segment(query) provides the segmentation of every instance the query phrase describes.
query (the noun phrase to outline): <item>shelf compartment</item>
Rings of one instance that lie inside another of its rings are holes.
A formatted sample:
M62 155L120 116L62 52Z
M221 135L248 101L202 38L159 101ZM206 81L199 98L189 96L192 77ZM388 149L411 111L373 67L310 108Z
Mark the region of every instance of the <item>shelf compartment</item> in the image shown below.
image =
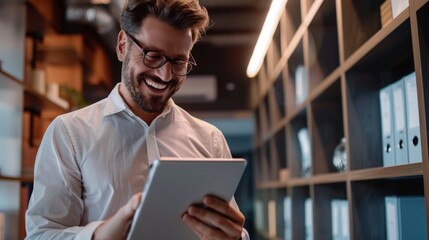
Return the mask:
M263 173L261 158L261 152L260 154L261 149L260 146L257 146L254 151L253 154L253 165L255 180L255 184L256 186L262 182L263 182L262 177L262 171Z
M288 132L286 140L287 148L287 152L288 166L290 166L290 176L293 178L301 177L304 176L303 171L303 166L302 162L303 158L303 151L305 151L305 155L311 154L311 141L307 141L305 131L301 130L307 127L307 132L309 132L307 125L307 109L304 109L292 120L288 126ZM301 137L302 140L305 140L304 146L301 146L299 138L300 131L303 131ZM310 169L307 169L306 174L311 175L311 163L310 164ZM311 161L311 155L309 160ZM310 153L307 152L310 151Z
M346 73L346 103L349 134L348 138L349 146L357 146L349 149L350 163L350 169L352 170L383 166L382 153L381 124L379 94L380 89L390 84L399 80L404 76L414 71L413 53L410 28L408 19L394 31L376 45L362 58L352 67Z
M286 155L287 150L286 149L286 128L282 128L274 134L274 145L273 145L275 150L274 152L277 159L278 159L279 167L281 169L285 169L288 167Z
M332 231L333 218L332 217L332 201L335 200L347 201L347 196L346 183L336 183L332 184L328 184L316 185L314 187L314 223L315 227L314 230L314 234L317 239L334 239ZM350 223L348 211L347 209L347 219L343 220L345 223ZM350 229L349 224L348 226L344 226L346 232Z
M276 80L274 81L272 89L273 95L273 103L272 118L274 122L278 122L281 119L285 117L286 113L286 107L285 86L283 77L283 73L281 72L278 76Z
M292 239L306 239L306 231L309 231L306 228L306 221L313 223L312 219L306 219L306 203L307 199L311 199L310 194L310 186L303 186L301 187L295 187L291 188L291 192L290 194L292 198ZM310 217L312 218L313 215L311 211Z
M288 97L286 101L287 103L287 109L290 110L296 109L299 105L303 104L308 97L309 92L308 73L308 69L305 67L304 58L303 42L301 40L290 56L287 60L288 73L287 84L288 87L286 95Z
M376 1L368 1L364 2L357 0L345 0L341 1L342 11L343 27L342 31L342 35L344 42L344 53L346 59L376 33L381 29L380 5L384 2L380 0Z
M353 199L351 209L352 207L353 225L353 239L386 239L386 227L385 196L424 196L423 176L418 177L413 177L397 178L378 180L356 181L351 183L352 199Z
M309 89L313 89L323 80L339 66L339 55L338 34L335 1L324 1L319 10L308 27L309 51L309 75L310 85Z
M23 85L16 81L12 81L4 75L0 75L0 115L2 117L0 121L0 154L0 173L2 176L17 177L21 175L21 156L22 142L21 138L22 132L22 128L21 124L23 104Z
M338 79L321 94L311 103L312 118L311 119L312 137L314 173L315 175L320 174L334 172L339 172L334 166L332 160L336 146L340 143L342 138L344 137L343 118L342 104L341 83Z
M285 14L283 14L284 19L285 17L285 27L282 29L285 29L286 43L288 45L298 29L302 22L301 7L300 1L287 1L285 8Z

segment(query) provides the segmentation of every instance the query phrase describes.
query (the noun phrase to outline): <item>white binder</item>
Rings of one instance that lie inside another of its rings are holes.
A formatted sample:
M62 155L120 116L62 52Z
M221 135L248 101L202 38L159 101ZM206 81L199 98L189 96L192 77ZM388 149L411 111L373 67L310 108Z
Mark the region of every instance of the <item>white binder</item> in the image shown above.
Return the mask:
M405 91L406 102L407 124L407 136L408 142L407 140L409 163L422 162L422 157L421 138L420 134L419 111L418 102L416 80L416 76L414 72L404 77Z
M399 238L399 232L398 215L397 206L398 200L396 196L386 196L385 198L386 226L387 240L398 240Z
M395 138L395 161L396 165L407 164L408 162L408 153L407 140L408 142L407 134L406 111L405 98L404 83L403 79L402 79L392 84L393 106L394 123L395 135L394 140Z
M331 206L332 226L332 240L346 240L350 239L349 220L349 215L348 202L347 200L339 199L333 199L331 202Z
M305 200L305 240L312 240L314 239L313 234L313 212L312 199L310 198L308 198L306 199Z
M295 70L295 87L296 101L296 105L298 105L304 102L308 95L308 81L305 67L303 65L299 65Z
M301 153L301 162L302 166L301 170L302 172L302 176L306 177L311 175L311 157L312 159L311 152L311 145L309 133L307 128L303 127L305 128L301 128L298 132L298 137Z
M382 138L383 165L384 166L391 166L395 165L395 151L394 126L392 94L392 89L391 84L381 89L379 93L380 105L381 120Z
M290 196L286 196L284 199L284 239L287 240L292 240L292 205L291 198Z

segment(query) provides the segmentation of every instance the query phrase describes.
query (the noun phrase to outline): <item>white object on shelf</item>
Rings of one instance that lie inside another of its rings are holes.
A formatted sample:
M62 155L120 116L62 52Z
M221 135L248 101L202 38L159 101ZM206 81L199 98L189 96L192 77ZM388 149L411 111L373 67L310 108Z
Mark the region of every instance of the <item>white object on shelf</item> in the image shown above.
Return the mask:
M303 127L305 128L301 128L298 132L298 138L301 152L302 176L310 176L311 172L311 145L309 133L307 128Z
M296 105L298 105L305 101L308 95L308 84L307 80L306 71L305 67L303 65L299 65L295 70L295 78L296 90L295 88L296 94Z
M407 8L409 4L408 0L391 0L392 13L392 17L395 18L403 11Z
M56 98L57 97L59 96L59 84L55 82L48 82L46 88L46 92L47 96Z
M45 89L46 86L45 81L46 77L45 72L43 69L33 69L32 73L31 84L32 88L41 94L43 94L46 92Z

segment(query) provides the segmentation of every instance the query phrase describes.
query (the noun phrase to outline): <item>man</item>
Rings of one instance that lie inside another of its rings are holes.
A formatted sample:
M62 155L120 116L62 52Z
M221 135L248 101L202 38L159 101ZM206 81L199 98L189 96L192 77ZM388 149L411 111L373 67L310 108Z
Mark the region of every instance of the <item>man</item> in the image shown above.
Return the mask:
M36 159L34 189L26 217L27 239L125 239L127 229L141 198L141 191L146 178L149 166L154 159L164 156L175 157L231 157L227 144L221 132L207 123L193 117L176 105L170 98L180 87L195 63L190 52L194 44L207 27L209 21L206 9L200 6L197 0L131 0L125 4L121 17L121 30L118 36L116 51L118 58L122 63L122 79L107 98L85 108L57 117L46 131ZM243 228L244 216L237 208L235 202L229 203L213 197L206 197L203 201L207 208L191 206L183 217L183 221L191 228L200 239L232 239L249 238Z

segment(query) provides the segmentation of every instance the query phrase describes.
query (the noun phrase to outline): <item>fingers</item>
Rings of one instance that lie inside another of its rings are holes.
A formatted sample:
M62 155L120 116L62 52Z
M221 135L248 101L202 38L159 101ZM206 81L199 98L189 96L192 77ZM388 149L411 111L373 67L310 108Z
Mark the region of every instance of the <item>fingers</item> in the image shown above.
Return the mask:
M241 236L245 219L244 215L240 211L221 199L211 196L206 196L203 200L205 207L195 206L191 206L183 217L184 222L198 235L200 239L239 239Z
M245 219L244 215L237 209L232 207L229 203L222 200L218 198L212 196L208 196L204 198L203 203L208 207L215 210L220 213L224 215L228 218L237 223L241 225L241 226L244 225Z
M134 215L135 212L140 202L141 198L141 193L140 193L133 196L125 206L118 210L118 212L109 219L104 222L95 230L92 238L96 240L101 239L125 239L127 230L128 230L129 224Z
M197 225L197 229L202 231L205 233L210 229L217 230L211 232L210 235L215 235L217 236L220 235L215 232L220 230L222 232L227 236L240 236L242 231L242 225L235 222L231 220L225 216L217 212L210 209L195 206L189 207L188 214L192 217L197 219L202 223Z
M229 237L222 231L218 229L211 227L208 225L204 223L197 218L192 216L189 214L184 214L183 219L184 221L199 238L200 239L208 239L212 240L219 239L225 240L230 239L234 239L230 237Z

